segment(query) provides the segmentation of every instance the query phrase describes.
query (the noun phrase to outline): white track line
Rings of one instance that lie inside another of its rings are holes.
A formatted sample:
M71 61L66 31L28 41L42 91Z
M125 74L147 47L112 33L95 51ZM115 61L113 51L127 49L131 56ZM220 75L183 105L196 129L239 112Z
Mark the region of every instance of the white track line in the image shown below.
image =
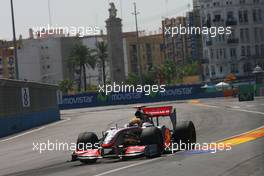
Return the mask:
M129 165L115 169L110 170L99 174L93 176L102 176L110 174L118 171L127 169L133 167L144 164L149 163L160 159L163 157L159 157L154 159L148 160L147 160L140 162Z
M45 125L41 127L31 130L25 132L11 137L1 140L0 139L0 143L12 140L25 135L35 132L42 130L46 128L51 127L57 125L61 123L63 123L72 119L68 118L67 119L63 119L57 122L51 124Z
M201 106L215 108L224 108L230 110L238 111L242 112L246 112L251 113L264 115L264 112L254 111L249 110L241 109L235 106L233 107L224 107L212 105L205 104L201 103L196 103L198 104L193 103L193 105L191 102L192 105Z
M242 109L238 109L228 108L228 109L236 111L246 112L251 113L264 115L264 112L254 111L246 110Z

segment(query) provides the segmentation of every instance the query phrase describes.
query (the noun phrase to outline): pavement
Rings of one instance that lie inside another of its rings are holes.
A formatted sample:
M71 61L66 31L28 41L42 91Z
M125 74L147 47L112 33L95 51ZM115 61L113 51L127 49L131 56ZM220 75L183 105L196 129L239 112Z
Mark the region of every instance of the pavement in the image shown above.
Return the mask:
M57 151L42 151L42 153L34 149L34 144L48 142L66 143L70 144L75 142L79 133L85 131L94 131L100 136L102 132L110 127L115 125L122 126L132 117L134 112L133 105L126 105L68 110L61 111L62 120L58 122L37 128L28 131L4 138L0 138L0 176L56 176L60 175L67 176L101 176L105 175L126 176L134 175L141 176L153 176L168 175L187 176L192 175L203 176L207 175L226 176L246 176L264 176L264 98L256 98L256 100L251 102L238 102L238 100L233 98L216 98L214 99L205 99L185 101L166 102L152 103L147 105L173 105L177 110L177 116L178 120L192 120L196 126L198 143L223 142L230 142L232 145L232 149L228 151L218 151L215 153L203 152L199 153L179 152L152 159L141 158L124 161L103 159L94 164L83 164L79 162L69 162L71 153L69 150ZM168 119L163 119L162 123L169 124Z

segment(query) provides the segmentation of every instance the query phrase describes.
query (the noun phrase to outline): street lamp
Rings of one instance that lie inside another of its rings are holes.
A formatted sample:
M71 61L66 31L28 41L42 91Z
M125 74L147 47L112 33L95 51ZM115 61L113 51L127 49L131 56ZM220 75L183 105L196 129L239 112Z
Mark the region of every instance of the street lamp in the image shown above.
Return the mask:
M18 61L17 50L16 37L15 26L14 15L13 0L10 0L11 8L12 24L13 33L13 37L14 53L15 59L16 79L19 79L18 66Z

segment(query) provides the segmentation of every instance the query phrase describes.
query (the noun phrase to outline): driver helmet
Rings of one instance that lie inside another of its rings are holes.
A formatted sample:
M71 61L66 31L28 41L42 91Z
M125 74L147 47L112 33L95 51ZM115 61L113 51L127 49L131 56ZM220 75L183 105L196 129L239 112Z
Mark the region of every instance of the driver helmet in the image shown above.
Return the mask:
M137 117L135 117L131 119L129 123L130 126L135 126L136 125L140 126L141 124L141 119Z

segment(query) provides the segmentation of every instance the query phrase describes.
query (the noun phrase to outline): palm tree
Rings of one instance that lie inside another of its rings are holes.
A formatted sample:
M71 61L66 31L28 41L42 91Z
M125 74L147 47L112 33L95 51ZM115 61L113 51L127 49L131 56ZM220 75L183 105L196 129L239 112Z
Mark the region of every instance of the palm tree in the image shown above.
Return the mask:
M71 92L74 88L74 82L71 80L67 79L62 81L59 83L59 89L65 94L67 94L70 90Z
M86 74L86 67L90 67L93 69L95 68L96 60L93 54L91 49L88 48L80 43L74 46L72 52L71 51L71 56L69 59L70 64L71 62L71 66L78 67L79 67L79 84L78 88L80 92L81 88L81 86L82 74L83 76L84 90L87 91Z
M106 82L106 73L105 66L106 68L106 63L108 56L107 47L108 49L107 43L106 43L103 41L99 42L97 42L96 45L96 56L97 60L102 68L103 72L103 83L105 86Z

